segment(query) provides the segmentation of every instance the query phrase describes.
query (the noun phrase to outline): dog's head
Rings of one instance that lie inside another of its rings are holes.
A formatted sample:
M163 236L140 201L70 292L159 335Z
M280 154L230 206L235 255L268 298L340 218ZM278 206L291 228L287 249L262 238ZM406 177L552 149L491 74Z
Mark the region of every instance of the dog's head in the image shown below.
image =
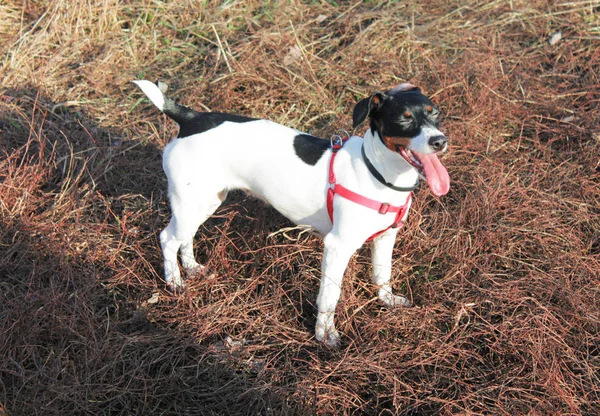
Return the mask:
M439 196L446 194L449 189L449 178L446 170L435 155L446 150L448 145L448 139L439 129L439 111L431 101L422 93L420 89L410 84L402 84L386 92L378 92L358 102L354 109L353 116L353 123L354 129L368 118L373 135L379 138L390 151L396 152L403 156L405 160L425 177L433 193Z

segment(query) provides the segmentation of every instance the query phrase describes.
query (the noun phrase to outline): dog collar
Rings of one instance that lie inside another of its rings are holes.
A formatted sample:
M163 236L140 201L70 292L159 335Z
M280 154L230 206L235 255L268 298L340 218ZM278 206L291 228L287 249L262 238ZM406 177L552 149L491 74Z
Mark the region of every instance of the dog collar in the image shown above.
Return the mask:
M416 189L419 183L419 178L417 181L412 187L398 187L386 181L379 171L378 172L366 155L364 148L364 144L361 148L361 153L363 160L369 171L378 181L387 187L396 191L403 192L410 192Z

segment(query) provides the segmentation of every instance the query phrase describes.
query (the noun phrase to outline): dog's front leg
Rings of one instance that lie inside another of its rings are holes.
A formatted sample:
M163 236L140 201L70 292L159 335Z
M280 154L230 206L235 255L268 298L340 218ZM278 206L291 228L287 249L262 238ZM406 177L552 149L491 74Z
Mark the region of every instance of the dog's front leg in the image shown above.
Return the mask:
M384 304L391 308L398 307L407 307L411 306L411 302L403 296L394 295L390 283L392 267L392 255L396 237L396 233L389 232L376 238L371 242L372 256L372 264L373 270L372 281L378 288L378 297Z
M348 245L337 235L330 233L324 239L324 252L322 264L322 275L319 293L317 299L318 313L316 327L316 338L330 346L338 346L340 339L339 334L335 327L334 319L335 309L341 293L341 286L344 273L350 258L356 250L356 248Z

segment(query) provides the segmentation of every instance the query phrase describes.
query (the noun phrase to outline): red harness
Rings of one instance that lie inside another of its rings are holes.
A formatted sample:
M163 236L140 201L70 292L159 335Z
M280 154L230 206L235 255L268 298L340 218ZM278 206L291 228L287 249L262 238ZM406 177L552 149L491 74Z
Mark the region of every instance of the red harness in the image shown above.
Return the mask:
M329 165L329 173L328 177L330 186L328 190L327 201L327 209L331 221L333 224L333 202L335 194L358 204L377 211L382 215L392 212L397 213L395 220L389 227L372 235L367 241L370 241L392 228L399 228L403 226L402 220L408 209L412 196L412 191L409 195L405 204L401 206L394 206L387 203L383 203L366 197L356 193L337 183L333 167L335 158L337 154L349 137L345 137L333 143L332 148L332 153Z

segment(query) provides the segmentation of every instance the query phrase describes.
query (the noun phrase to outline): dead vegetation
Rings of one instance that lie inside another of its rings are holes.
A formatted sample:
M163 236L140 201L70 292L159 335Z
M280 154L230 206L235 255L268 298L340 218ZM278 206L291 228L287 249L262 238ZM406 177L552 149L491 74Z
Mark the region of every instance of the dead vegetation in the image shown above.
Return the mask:
M600 6L596 1L394 2L274 2L270 1L180 2L93 0L39 2L9 0L0 5L0 94L0 414L25 414L555 414L594 415L600 412L600 136L598 130L600 87ZM170 82L170 95L191 106L264 117L327 137L337 128L349 128L351 109L358 98L407 80L422 86L443 110L453 150L444 158L454 184L449 195L438 201L422 188L395 251L394 285L419 306L398 312L381 308L369 283L368 251L362 252L351 261L337 314L345 343L338 351L325 348L313 339L321 244L317 239L292 232L293 240L272 232L291 225L271 209L242 195L234 196L198 234L198 252L212 274L189 281L189 291L178 298L165 291L157 234L169 217L159 153L176 129L151 107L128 81L160 78Z

